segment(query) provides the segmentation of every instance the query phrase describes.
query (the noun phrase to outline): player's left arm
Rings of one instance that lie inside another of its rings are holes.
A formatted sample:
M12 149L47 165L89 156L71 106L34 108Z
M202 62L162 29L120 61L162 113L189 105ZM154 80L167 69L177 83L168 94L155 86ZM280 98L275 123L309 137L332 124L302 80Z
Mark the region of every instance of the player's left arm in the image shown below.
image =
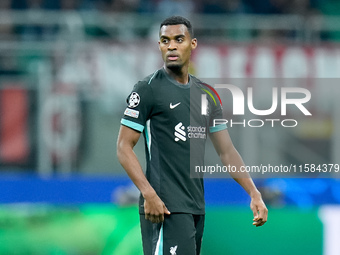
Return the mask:
M256 187L252 179L248 173L239 171L235 173L230 173L234 180L238 182L244 189L248 193L251 198L250 208L253 212L254 217L253 219L253 223L256 227L261 226L267 221L268 210L262 198L261 194ZM229 135L228 131L225 129L217 132L210 133L210 137L214 145L215 149L219 156L221 160L223 165L228 166L235 166L237 170L240 170L244 163L240 155L234 146Z

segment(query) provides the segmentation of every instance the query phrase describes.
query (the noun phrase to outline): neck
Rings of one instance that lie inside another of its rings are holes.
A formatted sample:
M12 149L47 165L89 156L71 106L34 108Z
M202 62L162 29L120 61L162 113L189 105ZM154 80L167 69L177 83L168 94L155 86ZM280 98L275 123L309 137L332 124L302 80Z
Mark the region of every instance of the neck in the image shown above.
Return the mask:
M169 69L168 67L164 66L165 71L173 78L179 83L183 84L187 84L189 81L188 68L183 68L185 67L178 69Z

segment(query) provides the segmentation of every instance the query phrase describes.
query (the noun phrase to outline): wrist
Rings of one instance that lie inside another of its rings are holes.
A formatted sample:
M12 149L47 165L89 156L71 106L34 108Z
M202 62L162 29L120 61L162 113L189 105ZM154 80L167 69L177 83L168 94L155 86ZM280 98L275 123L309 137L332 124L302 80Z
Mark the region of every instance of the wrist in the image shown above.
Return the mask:
M157 195L155 191L151 186L150 188L149 188L146 190L141 192L144 199L146 199L146 200L151 198Z
M261 193L256 189L253 190L249 193L251 194L249 194L252 199L256 199L260 198L261 200L262 196Z

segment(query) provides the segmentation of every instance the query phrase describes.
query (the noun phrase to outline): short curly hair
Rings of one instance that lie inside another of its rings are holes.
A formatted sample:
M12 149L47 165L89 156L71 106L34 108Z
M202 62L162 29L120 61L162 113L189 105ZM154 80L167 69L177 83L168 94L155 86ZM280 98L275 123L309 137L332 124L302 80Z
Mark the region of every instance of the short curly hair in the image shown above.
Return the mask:
M187 19L181 16L173 16L166 18L160 25L160 30L163 26L172 25L178 25L182 24L186 26L191 38L194 38L193 28L190 21Z

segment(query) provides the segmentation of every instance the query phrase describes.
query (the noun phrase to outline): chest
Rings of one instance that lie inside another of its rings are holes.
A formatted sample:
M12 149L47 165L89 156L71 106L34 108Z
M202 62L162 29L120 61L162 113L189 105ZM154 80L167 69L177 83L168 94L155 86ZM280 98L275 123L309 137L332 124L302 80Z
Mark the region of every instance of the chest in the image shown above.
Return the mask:
M171 86L164 86L158 89L156 94L154 94L155 98L155 102L151 117L160 121L164 124L173 125L181 122L186 125L192 125L192 124L205 126L207 122L207 116L202 115L201 104L202 91L200 89L193 87L184 89L173 85Z

